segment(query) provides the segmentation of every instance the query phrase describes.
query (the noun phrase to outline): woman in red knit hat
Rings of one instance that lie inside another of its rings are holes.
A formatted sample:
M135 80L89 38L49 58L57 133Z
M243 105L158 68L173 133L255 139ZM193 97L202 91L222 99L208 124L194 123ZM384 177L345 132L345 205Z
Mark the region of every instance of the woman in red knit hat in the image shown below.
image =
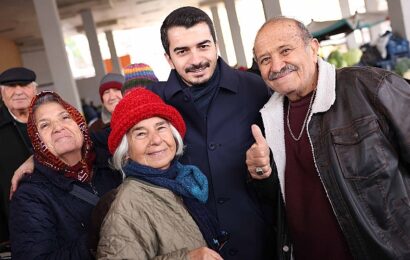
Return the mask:
M136 88L124 97L117 106L112 116L111 125L112 130L108 142L110 151L113 155L112 162L113 166L124 174L125 180L121 185L101 228L100 237L97 253L98 259L109 259L113 257L120 259L150 259L160 256L170 259L194 259L199 256L208 256L212 259L222 259L217 252L223 244L216 220L206 209L205 204L208 197L208 182L204 174L195 166L180 164L175 158L183 153L183 144L182 140L186 131L185 124L179 112L171 106L165 104L159 96L143 88Z

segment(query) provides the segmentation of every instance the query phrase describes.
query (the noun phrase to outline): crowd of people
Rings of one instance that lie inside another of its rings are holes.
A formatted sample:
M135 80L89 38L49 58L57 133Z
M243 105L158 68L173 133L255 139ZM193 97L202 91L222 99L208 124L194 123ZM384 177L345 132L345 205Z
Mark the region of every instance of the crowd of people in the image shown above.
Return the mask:
M109 73L102 79L98 90L102 103L102 118L89 125L80 112L52 90L36 93L36 73L26 68L12 68L0 73L1 94L4 104L0 109L0 188L0 242L10 242L12 259L349 259L410 259L410 120L405 119L410 107L410 85L401 77L389 71L372 67L350 67L338 70L318 56L319 43L302 23L292 18L276 17L266 22L257 32L253 52L258 74L230 68L218 54L218 47L212 20L202 9L186 6L172 11L163 21L160 31L165 57L171 68L169 79L159 82L150 66L142 63L132 64L124 68L124 75Z

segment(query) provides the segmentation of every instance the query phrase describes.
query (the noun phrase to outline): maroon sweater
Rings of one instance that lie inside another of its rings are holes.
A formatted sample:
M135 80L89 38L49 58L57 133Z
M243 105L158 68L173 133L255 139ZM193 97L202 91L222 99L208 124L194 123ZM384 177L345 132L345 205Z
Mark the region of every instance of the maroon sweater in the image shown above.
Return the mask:
M294 254L296 259L330 259L334 260L343 259L352 259L347 244L339 226L319 176L316 170L313 158L312 150L305 127L301 139L298 141L293 140L290 134L286 121L289 103L285 102L284 111L286 158L285 181L285 197L287 218L292 239L294 243ZM311 100L312 94L311 94L296 102L291 102L289 122L294 136L298 137Z

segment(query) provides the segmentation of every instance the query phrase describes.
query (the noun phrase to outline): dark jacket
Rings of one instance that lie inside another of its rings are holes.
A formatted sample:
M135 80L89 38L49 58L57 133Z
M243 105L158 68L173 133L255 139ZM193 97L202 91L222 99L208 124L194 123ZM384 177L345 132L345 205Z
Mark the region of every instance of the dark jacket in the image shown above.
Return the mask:
M184 140L186 147L180 163L197 165L209 180L209 197L207 205L211 211L218 217L221 229L228 231L231 238L222 250L223 259L268 259L273 247L268 235L272 226L267 222L272 220L271 212L267 213L269 206L263 204L257 197L253 186L249 183L245 155L246 151L254 142L251 132L251 125L255 123L261 123L258 111L269 98L270 92L259 76L250 73L234 70L219 58L218 63L220 71L220 81L217 92L210 105L205 119L197 110L188 88L184 88L175 70L171 71L168 81L153 85L149 88L162 97L165 102L173 106L182 114L187 126L187 132Z
M21 136L27 133L22 133L16 125L16 123L10 114L6 106L0 106L0 242L9 240L8 224L9 210L9 195L11 179L15 171L31 154L31 145L25 142L28 138L25 139Z
M94 164L94 175L90 184L82 183L66 178L58 173L36 162L34 173L22 181L10 204L10 234L12 246L12 259L87 259L91 258L87 241L91 213L94 206L69 193L74 184L100 196L119 185L122 178L118 172L114 172L108 168L107 159L97 153L97 160Z
M335 71L327 63L319 61L319 77L316 97L312 107L312 115L308 122L308 133L311 143L316 168L327 194L337 220L345 237L352 255L358 259L410 259L410 120L408 114L410 110L410 86L402 78L391 72L376 68L364 67L356 67L346 68ZM283 129L283 98L275 94L262 110L267 139L272 151L278 171L279 181L284 178L283 145L278 135ZM286 192L282 184L282 191Z

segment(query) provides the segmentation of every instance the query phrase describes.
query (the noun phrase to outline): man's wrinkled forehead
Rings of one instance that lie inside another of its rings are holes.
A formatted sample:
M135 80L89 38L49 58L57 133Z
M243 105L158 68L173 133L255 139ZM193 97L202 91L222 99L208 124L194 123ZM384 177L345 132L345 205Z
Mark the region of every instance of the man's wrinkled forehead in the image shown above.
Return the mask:
M283 45L291 44L292 45L296 45L303 41L302 39L302 35L296 24L291 20L278 20L280 21L275 21L264 25L258 33L255 40L254 50L256 54L259 50L260 52L259 47L264 46L274 46L279 47Z
M274 21L265 25L259 32L256 38L255 42L259 40L259 39L267 36L270 37L275 37L270 39L272 42L277 41L288 41L301 40L302 37L300 29L299 29L294 21L290 20L277 20L279 21Z

